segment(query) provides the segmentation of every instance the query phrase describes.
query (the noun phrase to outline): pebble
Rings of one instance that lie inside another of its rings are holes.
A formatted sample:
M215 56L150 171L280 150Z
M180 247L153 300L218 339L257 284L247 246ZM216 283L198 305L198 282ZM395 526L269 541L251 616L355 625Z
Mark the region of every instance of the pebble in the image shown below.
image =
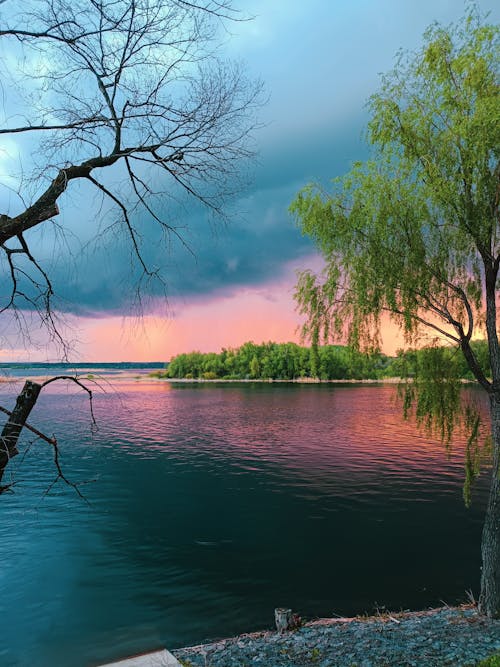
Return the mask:
M422 612L409 612L365 618L343 619L323 619L306 624L299 629L281 634L274 632L253 633L222 641L172 651L184 667L297 667L457 667L467 667L500 650L500 621L481 618L472 606L455 608L448 607Z

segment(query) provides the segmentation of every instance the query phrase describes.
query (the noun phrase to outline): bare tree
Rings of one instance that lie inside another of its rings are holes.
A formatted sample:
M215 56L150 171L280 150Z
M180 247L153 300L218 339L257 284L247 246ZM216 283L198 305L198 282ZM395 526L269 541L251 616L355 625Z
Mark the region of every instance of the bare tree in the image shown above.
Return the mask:
M9 209L0 214L0 248L3 253L10 286L0 312L36 312L52 334L65 344L57 329L51 302L54 292L50 277L30 245L30 229L53 224L63 195L74 181L86 182L115 208L117 215L113 224L119 224L128 238L144 279L155 277L156 269L149 267L142 250L141 221L154 221L167 237L179 234L175 224L165 217L165 199L183 192L221 216L228 198L236 192L242 160L252 156L251 133L256 126L255 113L261 102L261 83L247 80L241 67L220 58L220 39L230 21L241 19L228 0L31 0L19 11L17 3L0 0L0 43L5 55L2 73L4 100L7 87L25 102L20 111L9 109L7 100L0 135L18 139L28 136L32 151L29 172ZM4 446L7 461L15 448ZM0 479L4 468L0 462Z

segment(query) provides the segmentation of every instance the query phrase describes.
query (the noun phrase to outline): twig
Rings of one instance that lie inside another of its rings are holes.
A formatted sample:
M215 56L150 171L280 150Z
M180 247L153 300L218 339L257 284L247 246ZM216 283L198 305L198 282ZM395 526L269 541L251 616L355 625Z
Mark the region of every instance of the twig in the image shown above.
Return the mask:
M80 498L90 505L89 501L80 491L77 484L70 481L65 475L62 470L59 459L59 449L57 440L55 436L49 437L36 428L24 421L23 427L29 430L40 439L44 441L53 447L54 455L54 462L57 472L57 476L48 487L43 495L46 496L58 481L60 479L73 488ZM73 382L89 394L89 398L90 410L93 427L98 427L93 410L93 405L92 401L93 397L92 392L88 387L74 376L60 375L62 376L56 376L47 380L41 384L41 389L54 381L61 380L67 380ZM14 483L6 485L0 485L0 495L5 492L10 490ZM0 412L2 412L10 417L13 413L0 405Z
M64 375L60 375L51 378L42 383L41 386L43 388L49 384L55 381L61 380L65 380L73 382L85 391L86 391L89 397L90 415L91 413L92 424L94 428L97 428L97 424L94 413L93 408L93 394L91 390L82 382L74 376Z
M39 438L52 445L57 444L54 438L50 438L44 434L34 427L27 423L24 423L23 427L26 428L36 435ZM13 413L2 406L0 406L0 411L9 416Z
M45 492L44 497L48 494L58 481L61 478L67 485L72 487L81 499L84 500L90 507L90 503L88 500L80 491L77 484L69 480L64 474L61 467L59 460L59 450L57 440L53 435L51 443L54 449L54 463L58 472L57 476L49 486Z
M46 442L52 446L54 450L54 461L57 471L57 476L45 491L44 496L46 496L57 482L61 478L67 485L72 487L80 497L83 500L90 505L89 501L87 499L80 491L77 485L69 480L63 473L59 460L59 449L57 440L54 435L50 438L36 428L25 422L23 426L33 433L40 439ZM0 485L0 495L6 491L10 491L15 482L5 485ZM12 412L0 405L0 411L10 416L12 415Z

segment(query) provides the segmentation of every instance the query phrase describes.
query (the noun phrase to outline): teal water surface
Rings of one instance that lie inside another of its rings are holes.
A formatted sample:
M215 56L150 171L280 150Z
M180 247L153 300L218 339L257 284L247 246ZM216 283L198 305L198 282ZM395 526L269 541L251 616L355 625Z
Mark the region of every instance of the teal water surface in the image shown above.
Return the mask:
M487 479L480 482L472 509L466 510L461 499L463 442L458 437L452 453L402 420L392 386L263 384L177 385L143 379L96 386L95 409L99 431L92 437L87 398L70 387L47 386L29 421L59 439L64 470L69 479L77 481L89 504L60 482L49 488L55 477L51 448L38 440L15 463L16 492L0 497L0 613L0 665L49 667L93 665L162 646L172 648L271 626L276 606L289 606L304 616L349 615L384 606L396 610L463 601L468 590L477 593L480 567L479 546ZM16 388L2 387L1 404L8 405Z

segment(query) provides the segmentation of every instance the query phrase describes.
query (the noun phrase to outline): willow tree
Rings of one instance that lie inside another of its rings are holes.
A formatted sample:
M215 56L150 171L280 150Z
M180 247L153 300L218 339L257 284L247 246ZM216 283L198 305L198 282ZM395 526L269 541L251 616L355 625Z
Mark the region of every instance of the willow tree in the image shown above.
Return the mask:
M500 353L497 328L497 284L500 261L499 201L500 197L500 144L499 27L489 24L473 8L461 22L448 28L435 24L425 32L423 46L417 53L400 53L393 71L382 78L380 90L369 99L370 120L367 135L372 148L371 160L355 164L348 174L334 181L332 193L311 184L300 192L291 207L304 233L312 237L325 258L325 269L317 275L307 270L299 276L296 294L300 311L308 316L305 331L314 341L318 334L344 336L351 344L370 348L379 345L381 322L386 312L404 332L408 343L414 342L426 330L432 332L441 345L443 341L461 351L477 383L489 398L490 418L485 425L492 441L491 483L482 537L481 612L491 617L500 617ZM405 402L426 425L436 427L444 439L449 439L454 428L464 421L469 430L471 446L480 435L480 415L459 391L458 380L447 364L439 362L443 355L434 349L432 362L422 365L424 373L407 386ZM484 371L476 357L471 340L479 335L488 338L490 372ZM474 458L469 447L469 463Z

